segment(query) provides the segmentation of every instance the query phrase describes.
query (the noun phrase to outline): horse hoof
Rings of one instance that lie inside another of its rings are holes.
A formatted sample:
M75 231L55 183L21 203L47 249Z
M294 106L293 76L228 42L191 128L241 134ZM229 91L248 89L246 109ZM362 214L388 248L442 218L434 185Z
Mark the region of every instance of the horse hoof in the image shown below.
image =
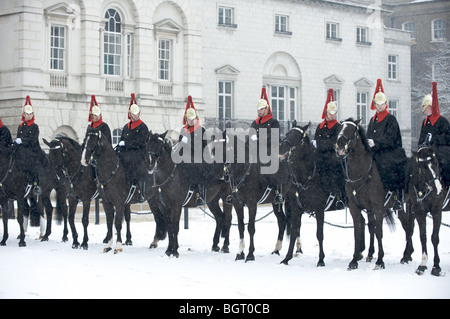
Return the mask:
M255 261L255 257L253 255L249 255L245 260L246 263L250 261Z
M348 267L347 269L349 270L353 270L358 269L358 263L356 262L351 262Z
M428 268L425 266L419 266L416 271L416 274L421 275L422 275L426 272L424 271Z
M244 260L245 259L245 255L242 251L241 253L237 254L235 260L236 261L240 260Z
M132 240L127 240L125 243L125 245L130 246L134 245L133 244Z
M43 242L49 241L49 237L47 236L43 236L45 237L42 237L40 241Z
M278 250L276 250L271 253L272 255L276 254L276 255L280 256L280 254Z
M383 263L377 264L376 264L374 269L376 270L385 269L385 266L384 261Z
M412 258L410 257L403 257L400 262L402 264L408 264L411 260L412 262Z
M83 250L88 250L88 244L82 244L81 247Z
M2 241L1 243L0 241L0 246L6 246L6 242Z
M27 246L25 242L19 242L19 247L26 247Z
M72 249L78 249L79 248L79 244L78 243L74 243L73 245L72 243Z
M113 249L111 247L107 247L105 248L104 249L104 253L107 253Z
M229 253L230 251L228 247L222 247L221 252L224 253Z
M123 252L123 249L121 248L116 249L114 250L114 254L118 254L119 252Z
M369 256L366 257L366 262L370 262L369 263L373 260L373 257Z
M441 276L441 268L439 267L433 267L431 273L432 275L437 276Z
M324 267L325 265L326 264L322 261L320 261L317 263L317 267Z
M220 250L219 246L215 245L213 245L211 249L212 252L219 252Z

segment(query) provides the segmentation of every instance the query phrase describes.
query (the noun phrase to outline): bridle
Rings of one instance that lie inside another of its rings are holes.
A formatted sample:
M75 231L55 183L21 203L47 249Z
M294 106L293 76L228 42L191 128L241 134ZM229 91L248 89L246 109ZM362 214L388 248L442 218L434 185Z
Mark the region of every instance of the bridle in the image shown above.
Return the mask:
M414 192L415 190L416 198L417 202L420 203L431 194L434 189L436 189L436 194L439 195L442 190L442 185L440 182L439 168L436 173L433 169L433 160L437 162L434 152L433 152L432 156L428 156L424 158L419 157L418 153L430 147L425 145L420 147L415 156L415 160L417 164L427 165L425 166L429 169L425 169L425 170L430 172L432 178L429 179L423 178L424 170L421 166L418 167L418 173L420 181L425 180L424 185L425 183L425 190L418 190L415 183L413 181ZM413 170L413 178L415 175L415 170ZM434 181L435 187L431 186Z

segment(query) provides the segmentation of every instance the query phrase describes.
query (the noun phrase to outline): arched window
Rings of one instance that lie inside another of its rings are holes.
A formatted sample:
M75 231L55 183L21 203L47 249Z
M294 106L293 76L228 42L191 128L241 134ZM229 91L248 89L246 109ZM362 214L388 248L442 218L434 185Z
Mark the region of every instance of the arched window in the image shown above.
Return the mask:
M105 14L105 19L107 20L105 25L104 40L104 75L113 75L120 76L122 73L121 63L122 59L122 29L121 18L119 14L116 10L112 9L108 9Z

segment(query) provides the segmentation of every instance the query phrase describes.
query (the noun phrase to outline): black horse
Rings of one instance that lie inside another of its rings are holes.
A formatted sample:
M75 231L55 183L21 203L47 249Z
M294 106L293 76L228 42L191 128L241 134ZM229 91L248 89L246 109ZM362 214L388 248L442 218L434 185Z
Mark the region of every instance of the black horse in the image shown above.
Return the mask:
M179 257L178 248L178 236L181 211L183 207L196 207L196 197L191 189L191 183L183 172L187 169L189 164L180 163L176 164L171 157L173 144L171 140L166 137L167 131L162 134L149 132L148 150L154 159L155 165L153 176L153 184L152 188L158 193L158 207L164 215L168 226L169 242L166 254L169 256ZM223 212L219 205L219 199L225 200L230 193L228 184L220 180L223 176L223 165L219 164L214 164L214 170L217 180L213 181L205 181L205 201L214 216L216 223L216 227L213 240L212 251L219 251L218 245L220 233L225 239L222 249L223 252L229 252L229 230L231 226L231 214L232 206L224 204Z
M48 157L46 157L46 161L40 169L39 177L42 194L38 196L33 195L28 186L28 182L27 175L15 163L14 157L15 146L0 149L0 205L4 208L9 198L17 200L17 221L20 227L19 242L19 247L26 247L25 236L24 211L27 211L24 199L28 199L32 202L30 206L33 207L35 202L37 211L40 216L44 216L44 208L47 222L45 232L41 237L41 241L48 241L51 233L51 227L53 212L53 207L50 198L50 194L53 189L56 190L58 209L58 220L61 216L60 203L64 201L64 194L60 190L60 186L49 162ZM8 234L8 226L7 228L8 219L7 214L3 214L3 221L4 229L3 238L0 244L2 246L6 245Z
M291 230L290 243L287 255L281 263L287 264L292 259L293 255L294 246L300 235L299 231L301 226L301 218L304 212L315 213L317 224L316 236L319 243L319 258L317 266L325 266L324 259L325 256L323 246L324 234L323 230L324 226L324 213L326 206L328 195L322 188L317 168L314 152L314 148L310 142L307 132L310 124L302 127L297 125L295 120L292 125L293 127L286 135L280 145L280 152L286 159L289 166L290 178L293 184L287 195L286 204L286 211L291 210ZM343 209L345 207L343 202L334 202L328 211Z
M272 203L273 209L277 219L279 229L275 248L272 253L278 254L282 247L282 241L288 222L288 218L285 214L281 205L274 203L275 196L275 192L272 187L261 175L261 166L255 158L251 151L250 143L247 135L242 138L239 134L233 134L226 131L227 139L227 169L230 180L230 186L232 190L232 202L237 214L240 240L239 251L235 260L255 261L254 253L255 249L254 243L255 225L258 204L268 204ZM244 252L245 246L244 235L245 231L244 216L244 206L247 206L249 215L247 228L250 239L250 243L247 257ZM292 185L291 180L286 178L283 181L280 191L285 197ZM280 161L277 174L289 175L287 163ZM276 159L278 161L278 153Z
M438 255L439 233L442 216L443 204L447 191L447 187L440 182L439 164L435 154L435 149L429 145L422 145L413 155L408 161L411 161L412 171L408 187L408 192L406 197L407 207L415 217L419 225L420 237L422 248L422 261L415 273L421 275L425 272L428 259L426 231L426 217L429 212L433 219L433 230L431 239L434 249L434 262L431 274L439 277L441 273L439 253Z
M80 162L82 152L82 148L77 142L70 138L66 137L59 137L49 142L43 138L44 143L49 147L49 158L53 168L61 184L64 185L69 204L69 210L68 219L73 238L72 248L79 248L88 249L88 235L89 213L91 200L95 199L98 195L96 183L94 180L92 169L83 167ZM83 205L82 223L84 230L83 240L81 244L78 241L78 235L75 224L75 214L79 200ZM114 208L109 202L103 201L102 202L105 211L113 212ZM67 242L67 236L68 232L67 225L67 219L64 220L64 236L63 240ZM67 211L67 204L65 208Z
M369 221L369 231L373 221L375 224L374 229L378 243L379 250L376 265L376 269L384 269L385 265L383 260L384 252L382 243L383 231L383 216L392 224L393 219L392 214L393 201L392 197L387 203L385 198L386 192L382 183L380 175L376 165L373 160L371 150L367 142L364 129L359 126L359 120L348 119L342 123L342 126L338 136L335 149L337 155L343 158L343 166L346 179L346 191L348 198L348 205L353 219L355 242L355 247L353 257L349 265L349 269L358 269L358 260L362 259L362 253L365 248L364 239L364 220L361 213L362 210L367 210ZM411 260L412 246L412 231L411 220L403 209L398 212L398 216L406 233L407 244L402 261L407 260ZM369 256L374 249L370 247Z
M105 211L107 224L107 236L105 239L106 245L103 252L110 252L112 244L112 225L115 224L117 234L114 252L117 253L122 251L122 238L121 234L123 217L127 223L126 239L125 244L132 246L130 224L130 204L137 203L137 192L133 192L131 185L126 182L125 170L118 155L106 138L98 129L90 128L87 134L86 140L81 158L82 162L88 163L96 169L97 179L97 188L103 201L113 206L115 210L109 210ZM155 221L163 223L159 210L152 202L152 188L147 188L144 195L155 217ZM161 223L161 228L157 233L163 240L165 235L165 225ZM151 182L151 175L145 176L147 184Z

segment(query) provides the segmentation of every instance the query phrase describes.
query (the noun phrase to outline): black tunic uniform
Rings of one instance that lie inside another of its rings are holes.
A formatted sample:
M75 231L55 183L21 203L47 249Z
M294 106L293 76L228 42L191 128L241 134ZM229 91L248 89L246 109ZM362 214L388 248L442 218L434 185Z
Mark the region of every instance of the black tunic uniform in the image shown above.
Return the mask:
M148 174L146 168L147 159L146 144L148 139L149 133L147 125L142 120L136 128L130 120L123 128L120 141L124 141L125 145L120 148L120 154L126 171L127 181L134 184L140 180L143 180Z
M431 133L431 143L436 145L436 156L440 164L442 180L445 185L448 186L450 185L450 127L449 122L446 118L441 115L436 121L433 126L430 117L427 117L424 121L424 125L422 126L418 143L419 147L423 143L428 141L428 134Z
M386 190L395 190L404 189L405 183L405 165L407 158L404 150L402 147L402 142L400 130L397 120L392 114L388 113L385 118L380 121L376 118L382 114L380 113L371 118L367 132L367 138L371 139L375 142L375 146L372 148L374 161L376 162L384 186Z
M336 155L335 150L335 145L341 124L334 121L327 122L326 120L317 126L315 133L315 137L317 147L315 152L315 156L318 170L323 188L326 193L331 193L334 195L338 194L343 196L345 192L345 182L342 168L340 160Z

